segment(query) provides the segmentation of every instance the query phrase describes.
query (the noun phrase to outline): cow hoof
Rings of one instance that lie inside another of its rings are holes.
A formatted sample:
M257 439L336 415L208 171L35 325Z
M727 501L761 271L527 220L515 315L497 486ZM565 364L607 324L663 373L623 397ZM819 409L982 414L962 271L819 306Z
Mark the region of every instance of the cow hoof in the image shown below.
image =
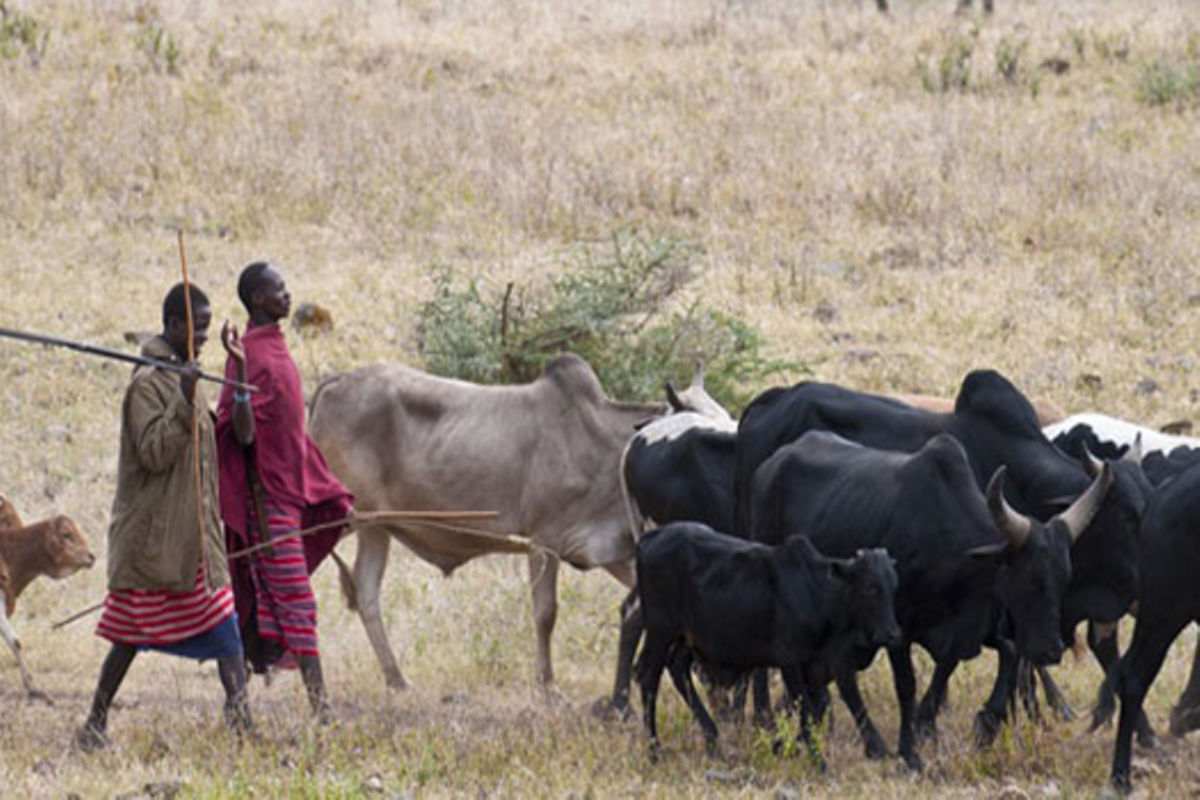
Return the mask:
M90 723L86 723L76 730L74 740L75 746L82 752L88 754L111 748L111 742L104 731Z
M413 687L402 675L398 674L386 676L386 685L389 690L400 691L404 691Z
M867 758L871 760L881 760L889 757L891 754L887 747L881 739L872 737L867 739L864 743L864 751Z
M936 744L939 740L939 732L937 726L936 721L931 719L918 719L915 726L915 731L916 735L920 741L928 741Z
M605 695L595 701L591 708L591 713L594 718L604 721L628 721L633 713L627 698L611 698Z
M649 741L647 748L647 756L649 761L654 764L658 764L660 757L661 747L659 742L656 738Z
M977 713L973 725L973 737L976 748L985 749L991 746L999 730L1002 721L995 715L985 710Z
M1137 731L1137 741L1139 746L1145 749L1153 750L1158 748L1159 744L1158 736L1151 730Z
M717 738L715 737L705 737L705 747L706 755L712 757L719 756L717 742Z
M901 756L907 768L913 772L920 773L924 770L923 762L920 756L915 751L907 754L902 754Z

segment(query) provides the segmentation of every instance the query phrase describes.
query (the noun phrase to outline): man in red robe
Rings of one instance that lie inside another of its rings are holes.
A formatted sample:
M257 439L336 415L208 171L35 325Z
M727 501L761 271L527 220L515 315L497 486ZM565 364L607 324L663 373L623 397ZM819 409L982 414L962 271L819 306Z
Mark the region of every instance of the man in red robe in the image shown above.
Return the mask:
M299 667L313 710L321 721L328 721L330 714L320 661L316 625L316 601L308 578L341 537L340 527L302 538L281 538L307 527L347 517L352 509L353 496L331 472L318 449L307 433L300 375L288 349L280 321L290 314L290 296L279 270L263 261L248 265L239 277L238 294L250 317L243 336L227 323L221 335L231 353L245 354L227 359L226 375L257 388L252 394L225 386L218 405L216 430L220 470L220 504L230 551L270 540L273 546L230 564L246 656L256 672L264 673L270 665Z

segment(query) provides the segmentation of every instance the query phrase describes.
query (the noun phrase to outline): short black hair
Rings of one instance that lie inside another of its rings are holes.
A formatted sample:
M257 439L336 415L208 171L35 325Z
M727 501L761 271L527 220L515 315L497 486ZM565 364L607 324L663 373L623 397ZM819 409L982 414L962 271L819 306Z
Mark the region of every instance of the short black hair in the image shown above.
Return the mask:
M262 282L264 273L272 265L268 262L259 261L250 264L243 269L239 277L237 289L239 298L248 313L252 311L252 295Z
M174 285L168 292L163 301L162 310L162 321L164 329L168 326L170 319L174 317L180 318L186 322L187 314L184 283L180 282ZM193 310L201 306L209 306L210 302L206 294L194 284L189 284L191 303Z

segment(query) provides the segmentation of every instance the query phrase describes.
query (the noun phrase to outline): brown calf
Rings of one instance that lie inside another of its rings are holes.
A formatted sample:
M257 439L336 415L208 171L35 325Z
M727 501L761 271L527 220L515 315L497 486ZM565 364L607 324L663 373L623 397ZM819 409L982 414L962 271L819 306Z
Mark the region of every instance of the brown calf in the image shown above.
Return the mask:
M21 656L21 645L10 623L17 599L27 586L41 574L56 579L62 579L83 568L91 567L95 560L86 540L70 517L60 515L26 526L20 526L20 517L6 499L0 497L0 525L14 520L18 527L0 528L0 634L14 654L25 689L30 697L48 701L47 697L34 687L31 676Z

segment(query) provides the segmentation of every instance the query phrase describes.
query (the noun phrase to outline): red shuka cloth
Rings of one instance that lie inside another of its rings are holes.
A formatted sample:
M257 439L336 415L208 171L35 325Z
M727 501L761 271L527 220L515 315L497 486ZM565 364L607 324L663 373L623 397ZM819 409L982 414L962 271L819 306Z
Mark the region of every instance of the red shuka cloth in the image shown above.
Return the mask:
M250 395L255 424L253 451L258 473L268 502L300 511L302 528L344 517L352 507L353 496L332 473L316 445L308 435L305 423L306 412L299 374L278 323L249 328L241 338L247 365L247 382L259 389ZM260 539L258 530L248 536L247 510L252 507L243 452L232 425L233 387L225 384L219 398L216 427L219 462L219 486L221 517L230 531L230 545L244 546ZM334 529L303 538L308 572L312 573L341 537L342 529ZM227 359L225 377L236 380L236 366L232 357Z

